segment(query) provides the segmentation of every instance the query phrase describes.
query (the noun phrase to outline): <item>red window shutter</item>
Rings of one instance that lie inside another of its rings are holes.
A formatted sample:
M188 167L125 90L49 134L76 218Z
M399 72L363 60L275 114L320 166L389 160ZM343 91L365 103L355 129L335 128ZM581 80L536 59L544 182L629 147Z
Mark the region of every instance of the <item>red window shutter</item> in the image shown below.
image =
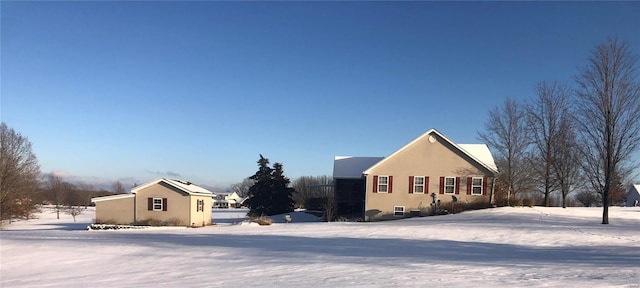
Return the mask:
M148 198L148 211L149 211L153 210L153 198Z
M440 177L440 183L439 190L439 194L444 194L444 187L445 181L445 177Z
M467 195L471 195L472 193L472 177L467 177Z
M163 198L163 207L162 211L167 211L167 205L168 203L167 198Z
M427 176L425 176L424 187L425 194L428 194L429 192L429 177Z
M376 175L377 176L373 176L373 193L377 193L378 185L378 176Z
M482 191L482 195L486 195L488 194L487 189L488 191L488 183L487 179L488 179L487 177L483 177L483 186L484 186Z
M408 192L409 194L413 194L414 184L414 176L409 176L409 187Z
M459 187L460 189L460 177L456 177L455 180L456 184L455 182L455 194L459 194L460 191Z
M392 193L393 181L393 176L388 176L388 193Z

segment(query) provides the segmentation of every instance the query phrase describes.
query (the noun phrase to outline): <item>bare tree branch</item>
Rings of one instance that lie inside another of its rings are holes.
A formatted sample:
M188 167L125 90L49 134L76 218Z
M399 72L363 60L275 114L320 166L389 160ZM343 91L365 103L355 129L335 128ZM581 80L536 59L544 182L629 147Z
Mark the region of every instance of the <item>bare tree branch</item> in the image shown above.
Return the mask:
M489 113L489 118L485 124L485 132L479 132L477 137L488 144L496 156L496 163L500 172L499 176L499 181L503 183L507 191L507 206L511 197L514 197L521 192L531 189L531 172L527 160L531 141L527 134L526 112L524 108L514 100L507 98L502 106L491 109Z

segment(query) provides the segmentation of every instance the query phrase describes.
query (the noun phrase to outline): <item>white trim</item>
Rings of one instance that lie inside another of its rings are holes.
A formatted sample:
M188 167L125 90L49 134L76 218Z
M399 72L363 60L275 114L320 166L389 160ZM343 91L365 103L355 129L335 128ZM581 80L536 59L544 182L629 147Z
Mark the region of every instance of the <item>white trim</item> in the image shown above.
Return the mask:
M483 195L484 185L484 178L482 177L472 177L471 190L471 195L479 196ZM480 186L479 184L480 192L479 194L474 193L474 187L478 187L478 185L474 185L473 181L477 179L481 180L480 181Z
M131 191L132 195L139 191L146 188L158 183L163 182L168 184L190 195L199 196L213 196L213 193L206 189L202 187L196 185L190 182L179 180L174 180L165 178L161 178L155 180L133 188Z
M405 214L405 206L394 206L394 216L397 217L403 217ZM400 212L395 210L397 209L395 208L401 208L402 210L402 215L396 215L397 212Z
M444 194L449 195L455 195L456 188L459 183L456 183L456 177L449 176L445 176L444 179L444 185L443 190ZM453 185L449 185L447 183L447 179L453 179ZM451 193L447 192L447 187L449 186L449 187L453 186L453 190Z
M389 192L389 176L387 175L377 175L377 180L378 180L376 184L377 186L377 190L376 188L377 193L382 193L384 194ZM380 184L381 178L384 177L385 177L387 181L386 182L385 184ZM380 185L382 185L386 186L386 191L382 192L380 190Z
M426 181L426 177L424 176L413 176L413 194L424 194L425 192ZM416 181L419 178L423 179L422 180L422 184L417 185L416 182ZM422 192L418 192L417 193L416 188L418 186L422 187Z
M415 143L422 140L422 139L427 137L432 134L435 134L463 153L469 157L477 163L481 165L490 171L495 175L498 174L498 171L481 161L476 157L458 145L436 130L435 129L431 129L425 133L404 146L387 157L378 162L363 172L363 174L371 174L371 171L383 163L397 154L411 146Z
M112 200L129 198L131 197L135 197L135 195L133 194L116 194L118 195L103 196L101 197L91 198L91 202L95 203L96 202Z

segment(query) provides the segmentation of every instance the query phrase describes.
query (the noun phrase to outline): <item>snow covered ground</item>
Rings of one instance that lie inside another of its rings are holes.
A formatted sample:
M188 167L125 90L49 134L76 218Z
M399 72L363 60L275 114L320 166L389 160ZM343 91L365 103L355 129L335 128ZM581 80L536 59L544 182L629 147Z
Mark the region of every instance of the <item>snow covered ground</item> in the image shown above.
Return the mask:
M74 224L70 215L62 215L59 221L50 210L45 209L38 219L13 223L0 232L0 287L246 287L254 284L269 287L494 287L498 286L521 287L640 287L640 208L611 207L609 225L600 225L601 208L509 208L505 207L441 216L372 223L333 223L313 222L303 214L292 214L293 223L276 223L270 226L239 225L246 211L214 210L214 219L219 225L202 228L160 228L137 230L85 231L94 216L93 210L86 211Z

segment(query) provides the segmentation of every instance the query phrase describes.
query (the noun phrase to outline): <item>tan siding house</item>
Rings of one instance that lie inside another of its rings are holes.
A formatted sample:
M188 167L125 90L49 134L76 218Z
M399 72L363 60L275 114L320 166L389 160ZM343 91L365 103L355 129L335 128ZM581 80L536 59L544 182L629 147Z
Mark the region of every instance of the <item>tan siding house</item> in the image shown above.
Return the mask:
M460 204L479 202L491 203L493 193L493 181L497 174L497 169L488 147L483 144L456 144L436 130L432 129L387 157L336 157L334 164L334 172L336 199L338 206L338 214L360 215L367 221L394 219L416 215L424 215L433 211L437 202L442 207L447 207L455 199Z
M129 224L133 222L134 216L134 203L135 195L131 194L120 194L122 195L117 195L94 198L92 200L95 204L96 217L95 215L96 223L125 224Z
M96 205L96 223L105 223L128 224L152 220L179 226L200 226L211 225L212 193L206 189L185 181L162 178L131 189L131 194L93 198L92 200Z

